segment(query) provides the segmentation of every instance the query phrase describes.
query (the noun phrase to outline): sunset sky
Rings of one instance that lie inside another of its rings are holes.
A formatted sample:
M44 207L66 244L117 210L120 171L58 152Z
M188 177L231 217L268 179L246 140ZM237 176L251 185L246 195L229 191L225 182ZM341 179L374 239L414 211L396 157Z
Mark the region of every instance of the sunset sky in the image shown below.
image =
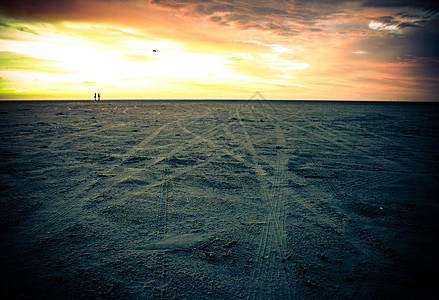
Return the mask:
M104 99L248 99L258 90L268 99L393 100L439 100L439 1L362 0L358 1L332 0L323 1L309 0L179 0L16 0L0 4L0 99L92 99L93 92L100 92Z

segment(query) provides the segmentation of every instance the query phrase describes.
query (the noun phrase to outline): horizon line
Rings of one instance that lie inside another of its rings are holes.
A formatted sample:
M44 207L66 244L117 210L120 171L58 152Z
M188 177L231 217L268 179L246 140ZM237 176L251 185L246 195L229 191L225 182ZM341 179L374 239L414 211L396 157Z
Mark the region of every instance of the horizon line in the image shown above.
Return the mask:
M297 102L376 102L409 103L439 103L439 99L437 100L370 100L352 99L348 100L344 99L267 99L265 98L261 99L251 98L247 99L241 98L210 99L194 98L152 98L148 99L142 98L122 99L112 98L108 99L96 101L93 99L0 99L0 102L4 102L25 101L29 102L34 101L70 101L93 102L100 102L123 101L274 101Z

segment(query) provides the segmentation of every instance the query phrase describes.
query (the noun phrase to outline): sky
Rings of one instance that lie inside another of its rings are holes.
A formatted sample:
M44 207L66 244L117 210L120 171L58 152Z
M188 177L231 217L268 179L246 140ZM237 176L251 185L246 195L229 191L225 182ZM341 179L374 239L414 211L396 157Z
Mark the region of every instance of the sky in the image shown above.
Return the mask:
M15 0L0 4L0 99L93 99L94 92L100 92L102 99L248 99L258 90L266 99L303 100L353 100L432 101L439 100L439 2L416 0L328 0L324 1L308 0L59 0Z

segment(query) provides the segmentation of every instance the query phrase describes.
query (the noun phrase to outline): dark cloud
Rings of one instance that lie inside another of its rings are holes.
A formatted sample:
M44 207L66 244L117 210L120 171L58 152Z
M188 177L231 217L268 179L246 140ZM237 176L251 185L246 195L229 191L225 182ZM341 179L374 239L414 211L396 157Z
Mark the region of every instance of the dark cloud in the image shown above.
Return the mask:
M113 5L135 6L139 4L141 0L14 0L10 1L0 1L0 15L4 15L17 18L32 20L63 20L89 18L93 14L98 20L100 17L99 11L94 10L95 6L109 8ZM120 11L115 10L114 14L116 14Z
M215 22L225 25L234 25L243 28L255 28L263 30L269 30L282 35L290 35L297 31L297 27L304 23L314 24L318 19L318 13L309 10L299 9L294 1L272 0L265 1L263 0L242 0L238 1L228 0L210 0L206 1L200 0L179 1L165 0L153 0L150 4L166 8L171 9L200 18L206 17Z
M371 61L382 63L393 63L397 64L404 63L408 63L408 67L405 67L405 71L423 82L427 78L439 78L439 21L435 21L429 21L427 25L420 28L417 25L398 23L398 27L405 27L405 34L394 34L374 36L370 36L367 38L358 40L356 44L356 48L366 52ZM435 79L436 85L435 89L431 84L427 90L432 91L439 92L439 88L438 81ZM357 57L361 60L361 55Z
M214 16L210 17L210 20L214 22L221 22L222 20L223 19L219 16Z
M167 8L180 9L186 7L189 1L177 1L159 0L152 0L151 3L155 5Z
M78 0L16 0L14 1L3 1L0 5L0 12L4 14L9 15L16 17L29 18L33 18L43 16L63 14L64 12L73 11L78 8Z
M378 7L387 8L391 7L400 8L405 7L422 8L426 10L439 10L439 2L435 0L384 0L386 1L380 0L368 0L363 2L363 6L368 7Z
M375 21L386 24L393 24L397 23L397 22L393 16L381 16L383 17L376 18Z
M382 16L384 17L380 17L372 19L371 20L375 22L380 23L386 26L390 26L392 25L399 29L421 28L426 27L428 26L429 20L427 19L422 19L421 15L416 18L410 17L412 18L402 17L403 18L388 16Z
M229 4L201 4L196 6L196 12L206 15L211 15L217 12L229 12L234 11L234 6Z
M282 15L287 16L289 13L287 11L279 9L277 9L273 7L256 7L252 10L256 13L258 13L262 15Z
M417 57L432 58L439 58L439 20L429 21L429 25L421 30L417 30L408 32L405 38L410 41L407 47L413 56Z
M410 28L420 28L423 26L419 25L422 23L420 22L413 22L415 23L407 22L402 22L398 24L397 27L401 29Z
M269 30L281 35L290 35L299 32L310 31L314 32L325 31L323 27L317 25L321 21L344 16L348 18L353 11L349 10L356 6L358 11L367 7L386 8L401 8L400 16L386 15L374 20L386 25L394 25L401 29L412 29L424 27L425 19L413 13L413 9L422 10L426 12L435 10L439 5L434 2L423 0L391 0L385 1L379 0L329 0L325 1L317 0L295 0L291 1L275 0L190 0L183 1L165 0L153 0L150 4L170 9L179 10L188 15L201 18L206 17L212 21L225 25L233 24L242 28L258 28L262 30ZM340 28L340 34L345 32Z

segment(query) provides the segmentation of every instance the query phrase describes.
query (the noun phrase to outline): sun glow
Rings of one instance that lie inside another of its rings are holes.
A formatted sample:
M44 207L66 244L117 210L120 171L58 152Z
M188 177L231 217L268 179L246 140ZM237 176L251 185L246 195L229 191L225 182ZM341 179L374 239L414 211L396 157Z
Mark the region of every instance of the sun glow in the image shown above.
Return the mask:
M247 80L248 76L238 74L230 70L228 66L230 62L227 55L214 53L196 52L188 50L183 43L176 41L151 39L141 36L138 32L124 28L116 28L108 26L100 26L107 32L100 39L96 39L96 33L92 37L69 34L62 34L53 29L38 35L30 34L22 35L21 40L4 40L1 51L14 53L44 61L44 67L30 71L14 70L3 70L2 75L15 82L25 83L29 88L26 92L31 90L52 93L61 89L78 90L82 89L87 92L94 89L105 89L113 91L126 88L136 89L137 93L160 89L167 84L175 85L180 82L201 84L224 84ZM69 23L65 25L70 30L81 30L89 29L92 25ZM121 31L131 33L127 36L120 36ZM108 34L115 36L116 40L108 39ZM16 88L12 88L16 92L20 91Z

